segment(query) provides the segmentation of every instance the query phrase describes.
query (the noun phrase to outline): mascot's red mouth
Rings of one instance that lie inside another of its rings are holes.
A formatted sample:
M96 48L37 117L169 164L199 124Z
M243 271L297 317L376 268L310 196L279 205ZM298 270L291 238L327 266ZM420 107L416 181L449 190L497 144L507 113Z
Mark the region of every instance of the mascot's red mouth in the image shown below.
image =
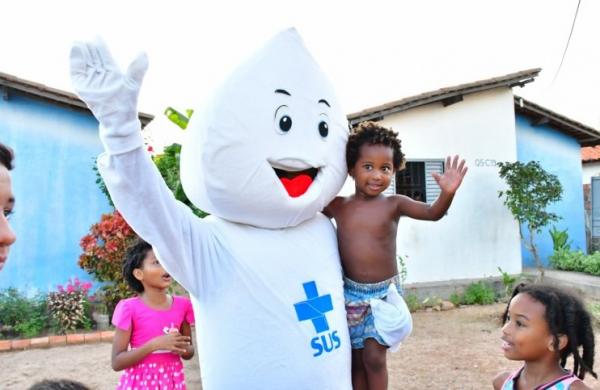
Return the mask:
M314 180L318 172L318 168L312 168L300 171L288 171L276 168L273 168L276 174L290 197L298 197L304 194L308 189Z

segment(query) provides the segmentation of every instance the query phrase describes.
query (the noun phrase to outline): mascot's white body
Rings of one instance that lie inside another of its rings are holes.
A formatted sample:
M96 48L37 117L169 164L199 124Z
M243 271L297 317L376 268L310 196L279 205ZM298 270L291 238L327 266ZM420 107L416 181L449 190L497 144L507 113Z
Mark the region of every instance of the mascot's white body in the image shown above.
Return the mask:
M75 88L100 121L100 135L107 151L99 157L100 170L117 208L138 234L152 244L162 264L193 296L203 385L205 389L351 389L350 346L345 315L342 274L335 232L331 222L318 212L338 193L346 177L344 149L347 138L347 122L329 84L293 29L280 33L229 78L206 110L191 121L189 137L183 145L181 171L185 191L194 204L213 215L203 220L196 218L186 206L174 200L144 148L135 109L138 90L147 64L144 56L137 59L124 75L117 72L125 82L119 97L109 84L112 67L108 52L91 44L75 46L71 54L72 74ZM103 74L108 80L93 82L94 74Z

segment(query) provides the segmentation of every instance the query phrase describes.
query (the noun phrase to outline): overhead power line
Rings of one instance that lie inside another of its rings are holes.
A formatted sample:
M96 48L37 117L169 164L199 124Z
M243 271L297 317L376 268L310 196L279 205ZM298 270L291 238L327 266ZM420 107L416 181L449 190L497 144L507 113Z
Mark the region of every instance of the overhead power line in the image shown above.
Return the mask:
M562 67L570 42L574 29L577 17L581 2L581 0L578 0L577 8L576 9L571 28L569 36L562 56L560 63L553 80L552 83L555 81Z

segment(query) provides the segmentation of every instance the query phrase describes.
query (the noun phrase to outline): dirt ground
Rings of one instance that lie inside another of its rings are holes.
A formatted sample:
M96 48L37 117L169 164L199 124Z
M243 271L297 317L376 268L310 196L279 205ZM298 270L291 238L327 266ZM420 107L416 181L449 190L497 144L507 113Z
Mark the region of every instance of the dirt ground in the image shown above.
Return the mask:
M505 360L500 349L500 330L498 318L505 305L498 305L466 307L445 312L414 312L414 333L397 353L388 355L389 389L491 389L491 380L499 370L516 368L520 364ZM0 353L0 389L24 389L42 378L67 378L80 380L95 389L114 389L120 374L110 370L110 343L4 353ZM188 389L201 389L198 361L194 360L185 364ZM596 371L600 371L600 333L596 333L596 339L599 346L596 352ZM600 382L590 377L585 381L590 387L600 390Z

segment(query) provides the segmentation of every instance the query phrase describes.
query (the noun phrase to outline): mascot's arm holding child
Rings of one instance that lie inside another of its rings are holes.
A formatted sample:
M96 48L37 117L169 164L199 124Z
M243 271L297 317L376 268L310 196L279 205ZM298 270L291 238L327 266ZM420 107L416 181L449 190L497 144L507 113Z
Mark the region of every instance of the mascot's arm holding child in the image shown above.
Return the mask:
M137 98L149 62L144 54L135 59L124 74L119 70L103 42L75 44L71 52L71 75L74 88L100 122L100 135L106 151L98 159L99 168L117 208L136 232L152 245L165 269L191 293L194 306L204 389L350 389L350 346L345 316L342 276L334 229L328 219L318 213L337 194L345 179L344 149L347 136L347 122L329 84L293 29L278 35L226 82L198 125L199 131L192 131L182 150L182 181L188 197L199 207L214 215L204 220L195 217L187 207L174 199L144 148L137 111Z

